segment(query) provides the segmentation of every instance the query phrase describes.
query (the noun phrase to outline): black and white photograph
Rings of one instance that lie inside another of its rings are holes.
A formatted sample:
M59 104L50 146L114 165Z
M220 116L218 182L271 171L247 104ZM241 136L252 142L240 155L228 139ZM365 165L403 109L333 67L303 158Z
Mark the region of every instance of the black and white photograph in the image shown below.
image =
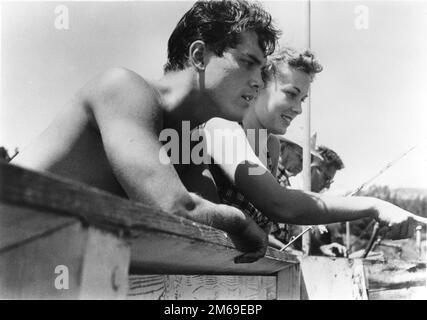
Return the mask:
M156 1L0 1L0 300L171 300L158 314L167 318L241 315L249 318L263 315L265 300L427 300L427 1L334 1L312 0L290 1L218 0ZM198 305L195 300L206 300L210 304Z

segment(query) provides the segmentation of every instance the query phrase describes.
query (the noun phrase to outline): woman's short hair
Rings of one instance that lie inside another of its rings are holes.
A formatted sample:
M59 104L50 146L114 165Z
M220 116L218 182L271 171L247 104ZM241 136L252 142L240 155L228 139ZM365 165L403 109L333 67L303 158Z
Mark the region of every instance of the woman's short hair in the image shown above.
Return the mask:
M286 64L294 69L299 70L313 76L317 73L319 73L323 70L323 66L319 62L313 52L307 49L302 51L299 51L291 47L284 47L274 53L268 58L268 62L264 72L264 81L270 81L277 76L280 72L280 67L282 64Z

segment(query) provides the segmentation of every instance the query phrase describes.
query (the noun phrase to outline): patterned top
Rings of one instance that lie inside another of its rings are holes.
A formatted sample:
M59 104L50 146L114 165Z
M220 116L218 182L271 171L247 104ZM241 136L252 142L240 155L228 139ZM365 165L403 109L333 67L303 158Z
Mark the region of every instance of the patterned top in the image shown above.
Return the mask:
M284 166L283 165L281 159L281 157L279 157L277 172L277 179L279 183L282 187L288 187L292 186L290 184L289 177Z
M251 202L247 200L243 194L239 191L235 185L231 183L229 179L225 175L220 166L214 163L207 165L216 183L219 198L221 203L232 206L242 211L254 220L266 233L270 233L274 232L275 234L288 235L288 229L286 225L277 223L272 221L258 210ZM273 169L273 162L267 149L266 156L267 168L271 173ZM238 124L243 128L243 123ZM203 128L203 125L198 128Z
M269 218L262 214L252 203L248 201L242 193L238 191L237 187L225 179L222 179L220 183L218 183L218 192L221 202L228 205L233 206L241 210L249 216L264 230L268 233L277 229L276 224L272 222ZM271 172L272 165L272 161L270 156L267 151L267 158L268 168Z
M280 240L287 242L289 239L289 230L288 225L272 221L259 210L249 201L245 197L237 188L236 186L226 179L224 175L218 172L219 168L215 165L211 166L214 167L211 171L215 175L217 183L219 197L222 203L235 207L242 211L253 219L258 225L261 228L267 233L271 233ZM269 152L267 150L267 160L268 168L271 172L273 165ZM221 179L217 179L219 175Z

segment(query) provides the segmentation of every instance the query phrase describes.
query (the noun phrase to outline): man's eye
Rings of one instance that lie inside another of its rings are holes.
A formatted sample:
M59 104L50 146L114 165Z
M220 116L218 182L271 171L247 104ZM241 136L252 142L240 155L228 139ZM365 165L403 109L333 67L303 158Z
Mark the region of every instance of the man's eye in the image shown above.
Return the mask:
M305 97L301 99L301 102L305 102L307 98L308 97Z
M285 91L285 94L289 97L293 99L296 98L297 94L293 93L295 92L289 91Z
M252 61L248 60L242 60L243 64L244 64L248 67L252 67L254 64Z

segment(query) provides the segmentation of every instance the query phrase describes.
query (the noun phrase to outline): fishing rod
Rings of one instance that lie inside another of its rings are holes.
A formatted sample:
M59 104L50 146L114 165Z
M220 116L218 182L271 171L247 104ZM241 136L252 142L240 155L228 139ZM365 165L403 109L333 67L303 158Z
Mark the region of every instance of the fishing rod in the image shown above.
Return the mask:
M417 143L417 144L413 146L398 157L392 161L390 162L375 175L371 178L352 191L344 195L345 196L353 196L360 192L363 188L374 180L395 164L395 163L399 161L405 156L417 147L421 143Z
M313 229L313 226L310 226L308 227L301 232L301 233L294 237L292 237L290 241L281 249L278 251L283 251L299 238L304 234L310 230Z
M417 147L421 143L417 143L398 157L389 163L376 174L371 178L366 181L352 191L349 192L344 195L345 197L357 195L363 188L374 180L386 171L405 156ZM374 230L373 232L367 248L364 253L363 258L367 256L371 248L379 230L379 224L377 221L374 226ZM283 251L304 234L310 230L312 230L314 226L310 226L305 229L300 233L296 236L291 238L291 240L279 251ZM425 140L427 141L427 137Z
M360 185L359 187L352 191L346 194L345 196L352 196L356 195L367 185L377 178L403 158L417 147L422 142L419 142L413 146L393 160L386 164L386 166L381 169L378 173L368 180ZM366 258L371 250L376 239L380 228L378 220L376 221L370 238L367 246L361 258ZM346 229L347 229L346 233L349 234L349 222L346 222ZM352 247L349 245L348 251Z

